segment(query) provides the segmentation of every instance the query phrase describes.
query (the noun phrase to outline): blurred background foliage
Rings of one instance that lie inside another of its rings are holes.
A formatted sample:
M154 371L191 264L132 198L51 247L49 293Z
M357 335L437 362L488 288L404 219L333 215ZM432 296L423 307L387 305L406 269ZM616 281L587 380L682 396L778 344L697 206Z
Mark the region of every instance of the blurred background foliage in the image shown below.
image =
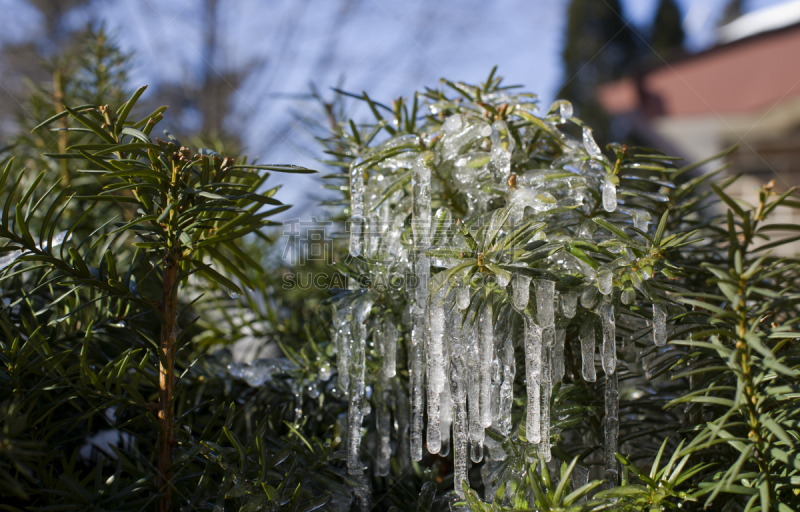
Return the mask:
M381 91L388 98L404 94L424 83L434 84L443 75L478 82L494 64L504 71L509 83L522 83L548 103L557 97L572 100L578 115L597 128L599 142L626 141L626 126L612 122L610 138L606 134L607 119L592 96L593 86L676 56L707 49L716 42L716 26L741 14L777 4L784 0L568 0L524 2L512 0L496 6L475 0L434 4L353 0L322 1L192 0L126 2L121 0L7 0L8 28L0 38L0 147L10 142L21 126L19 113L32 88L27 80L57 90L57 73L60 67L75 65L80 58L67 49L81 47L86 27L103 25L131 59L130 78L137 84L149 84L148 107L170 104L169 129L188 138L197 135L238 147L265 161L294 162L311 168L321 153L309 140L301 122L323 114L321 105L308 90L315 83L324 102L333 102L332 85L354 91ZM313 209L319 199L286 189L279 193L282 201ZM347 108L357 120L369 112L352 101ZM22 120L40 119L40 111L29 111ZM300 179L319 182L315 176ZM255 40L245 34L259 34Z

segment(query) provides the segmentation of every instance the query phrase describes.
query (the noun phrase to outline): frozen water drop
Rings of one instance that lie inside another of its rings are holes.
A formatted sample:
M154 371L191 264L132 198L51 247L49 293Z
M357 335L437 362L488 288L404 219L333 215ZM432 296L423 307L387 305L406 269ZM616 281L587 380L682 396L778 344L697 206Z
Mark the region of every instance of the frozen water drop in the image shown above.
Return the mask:
M611 271L602 271L597 274L597 278L598 288L601 294L605 295L609 295L612 291L613 287L613 280L612 282L613 275Z
M324 382L328 381L331 377L332 372L330 363L327 361L322 361L319 366L318 375L319 379Z
M568 101L564 101L560 104L559 111L561 118L565 120L563 122L573 117L573 108L572 104Z
M617 204L617 188L615 183L607 176L604 181L603 188L603 192L602 196L603 204L604 209L608 212L612 212L616 210Z
M447 134L453 133L461 129L463 124L463 120L461 114L454 114L446 119L443 125L443 131Z

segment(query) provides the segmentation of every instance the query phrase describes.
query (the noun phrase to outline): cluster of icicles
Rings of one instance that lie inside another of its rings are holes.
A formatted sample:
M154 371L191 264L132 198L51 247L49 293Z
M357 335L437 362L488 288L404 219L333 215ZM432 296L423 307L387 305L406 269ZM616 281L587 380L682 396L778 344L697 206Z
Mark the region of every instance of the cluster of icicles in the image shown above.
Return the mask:
M431 267L451 267L459 262L434 259L425 254L432 246L432 229L448 212L431 215L432 167L450 159L456 184L467 196L470 216L487 213L489 195L480 184L488 180L500 188L509 181L515 144L504 121L488 123L478 117L455 114L444 121L438 151L409 151L380 163L386 174L377 174L365 188L363 160L353 162L350 179L351 203L350 255L374 256L379 250L403 265L416 277L414 290L405 290L409 304L403 320L411 334L405 345L409 356L410 454L413 460L422 460L424 445L430 453L446 455L453 446L456 492L462 495L461 482L467 478L468 458L477 463L483 459L485 445L495 461L505 456L484 434L489 426L503 436L510 436L515 373L514 333L500 325L492 325L492 309L485 300L480 308L470 307L472 295L480 290L461 283L430 292ZM606 375L605 408L605 445L606 477L617 479L618 402L614 308L612 303L613 271L602 269L596 273L576 260L568 263L588 277L584 291L556 292L556 282L514 273L505 282L497 275L499 286L509 286L513 309L524 316L523 340L528 404L523 428L527 442L536 444L540 457L550 461L551 437L550 404L553 385L563 379L566 323L556 319L575 319L578 302L598 316L602 327L601 362ZM365 289L339 304L334 313L333 336L337 353L339 385L349 398L348 472L360 475L365 467L359 457L363 419L369 412L365 376L368 334L381 361L376 390L383 389L396 374L396 352L400 333L394 317L382 315L383 307L376 307L377 314L370 318L376 295ZM521 221L527 212L543 212L561 205L574 206L594 201L585 189L602 183L602 205L607 212L618 210L617 187L598 162L604 158L589 129L583 129L583 145L560 133L555 125L572 116L570 104L564 102L551 126L562 139L566 156L558 165L558 170L581 167L574 175L560 181L565 193L548 192L548 187L560 180L541 181L541 177L520 175L517 186L506 187L506 201L512 208L510 223ZM391 455L391 416L387 407L376 409L377 450L376 473L388 474ZM580 338L583 379L595 382L595 322L581 318ZM666 310L659 304L653 305L653 339L658 346L666 342ZM389 199L379 199L394 184L386 177L411 169L411 195L397 189ZM389 140L376 150L420 146L416 135L403 135ZM632 216L634 226L646 232L650 218L646 212L619 205L619 210ZM410 212L413 246L400 244L400 235ZM524 315L531 294L535 303L535 317ZM484 151L462 152L465 145L480 146ZM634 299L623 292L622 300L628 304Z

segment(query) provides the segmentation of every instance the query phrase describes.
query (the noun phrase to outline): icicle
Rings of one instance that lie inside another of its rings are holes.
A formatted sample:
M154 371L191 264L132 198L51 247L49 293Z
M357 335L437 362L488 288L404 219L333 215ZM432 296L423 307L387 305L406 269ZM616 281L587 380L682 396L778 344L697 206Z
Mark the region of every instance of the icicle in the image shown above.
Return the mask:
M580 488L588 483L589 472L589 468L579 465L575 465L571 474L571 482L570 491L574 491ZM578 500L579 503L585 501L588 497L584 496Z
M535 286L538 324L544 327L554 324L554 309L555 287L555 282L543 279L534 280Z
M610 375L615 372L617 360L616 355L615 332L616 330L613 305L608 303L603 303L599 308L598 313L601 319L603 334L602 357L602 363L605 374Z
M468 403L469 425L470 447L470 457L474 463L480 462L483 457L483 442L485 434L485 430L481 423L480 404L481 388L480 367L479 328L478 323L477 319L469 334L469 340L467 341L468 361Z
M364 205L363 203L364 181L364 169L361 158L357 158L351 165L350 170L350 195L351 205L349 254L354 257L360 256L362 251L362 242L361 238L362 230Z
M500 421L497 426L498 431L504 436L510 435L512 425L511 420L511 414L513 403L514 382L516 369L516 363L513 345L513 337L509 335L503 343L500 352L501 359L503 367L503 382L500 389L499 412Z
M608 270L597 273L597 279L598 289L600 293L604 295L608 295L612 292L613 288L613 273Z
M351 328L348 319L350 313L349 304L346 308L335 311L335 323L334 328L336 332L337 363L338 375L338 383L343 393L347 394L349 390L350 378L349 372L351 356Z
M565 371L564 351L565 345L566 329L556 329L555 345L553 350L552 367L552 374L553 382L560 382L563 378Z
M609 487L613 487L617 486L618 472L617 460L615 454L618 450L618 445L619 423L618 417L619 411L618 378L616 374L606 374L605 399L605 478Z
M439 451L439 455L444 457L448 455L450 450L450 431L452 423L452 402L449 381L448 384L440 395L440 431L441 447Z
M616 210L617 204L617 188L615 183L607 176L604 181L603 188L603 192L602 196L603 204L604 209L608 212L612 212Z
M494 347L494 337L492 323L492 313L491 304L487 299L482 308L478 327L480 359L480 426L486 429L492 425L491 402L491 390L492 366Z
M623 304L629 305L633 303L635 299L635 291L631 288L627 288L622 291L621 296L621 300Z
M396 362L397 342L399 337L399 333L391 317L387 317L384 322L384 344L382 364L382 373L388 378L393 378L396 374Z
M526 436L529 442L537 444L541 441L541 419L540 384L542 365L542 328L535 324L532 319L525 316L525 352L527 392L528 396L526 426Z
M584 125L582 132L584 148L589 155L593 159L600 159L604 158L602 152L600 148L597 144L593 137L592 130Z
M427 339L426 352L428 383L428 410L427 445L429 453L438 453L441 447L440 416L440 393L444 390L445 380L445 365L443 349L445 329L444 298L445 288L441 288L431 299L428 310L429 335Z
M538 450L539 456L544 460L549 462L551 458L550 441L550 400L552 392L552 353L555 342L556 335L554 326L549 326L542 330L542 350L541 373L541 421L540 425L541 433L541 439L539 443Z
M378 444L376 464L376 473L381 476L385 476L389 474L390 469L391 449L391 416L389 405L391 398L391 387L389 379L383 371L378 376L376 404L376 429L378 440Z
M468 373L465 349L461 337L455 337L451 346L451 377L453 408L453 419L454 469L454 488L458 496L464 497L462 482L467 481L467 452L468 430L467 403L467 385ZM458 332L463 336L463 332L459 328Z
M444 353L445 315L445 310L444 297L446 290L443 286L431 299L429 322L430 329L429 350L425 357L428 357L430 367L429 374L429 386L438 394L444 390L446 377L445 372L446 363Z
M470 286L462 283L459 283L456 288L456 304L459 310L463 310L469 307L470 299Z
M491 397L490 402L491 424L496 430L502 422L500 415L500 390L503 380L503 373L502 356L501 352L503 348L498 342L501 336L497 334L494 338L494 354L491 365ZM496 327L500 330L500 325Z
M415 161L412 173L412 230L415 256L414 271L416 276L415 297L415 312L419 314L423 313L426 306L428 295L428 282L430 274L430 259L424 253L430 243L431 209L431 166L433 159L433 154L429 151L419 155Z
M575 316L577 307L578 293L573 291L567 291L561 295L561 306L562 312L566 318L572 319Z
M413 324L411 336L409 381L411 400L411 436L410 443L412 460L417 461L422 459L423 414L424 402L423 387L424 383L423 364L424 341L426 328L424 314L412 314L412 320Z
M428 151L419 155L415 161L412 172L412 209L413 213L412 222L412 229L415 248L426 247L430 244L431 208L431 167L434 157L432 152Z
M596 374L594 362L595 336L594 323L590 316L584 320L580 327L580 338L582 358L582 375L585 381L593 383L596 379Z
M434 454L439 453L441 446L440 413L440 396L429 383L428 388L428 400L427 404L428 410L427 435L427 446L428 452Z
M512 275L512 305L518 310L523 310L527 307L529 300L531 277L515 271Z
M461 128L460 130L449 133L443 140L442 155L443 159L449 159L457 155L462 148L482 138L491 136L492 131L491 126L481 121Z
M653 337L655 345L660 347L665 345L667 337L666 332L667 311L663 304L657 303L653 303Z
M349 394L348 423L348 459L347 463L348 473L352 475L358 475L363 473L363 465L360 460L359 454L361 439L361 430L364 414L363 406L365 389L366 345L367 330L366 321L373 303L370 299L365 298L354 304L352 315L353 349L350 370L351 388Z

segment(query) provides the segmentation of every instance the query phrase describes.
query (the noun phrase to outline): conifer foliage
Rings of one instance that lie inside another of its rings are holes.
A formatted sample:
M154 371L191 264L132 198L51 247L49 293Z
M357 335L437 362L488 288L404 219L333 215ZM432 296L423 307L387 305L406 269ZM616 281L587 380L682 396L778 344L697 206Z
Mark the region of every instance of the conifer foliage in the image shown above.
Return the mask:
M4 509L115 510L241 509L252 510L288 506L294 510L312 510L327 502L341 480L324 476L329 450L300 437L279 439L290 432L265 398L251 397L250 388L231 382L224 360L200 358L193 342L205 332L197 312L247 288L259 288L251 277L265 272L248 252L245 237L260 236L272 216L288 208L273 197L277 189L264 187L270 172L307 173L314 171L294 166L255 165L244 157L224 157L211 150L191 150L166 131L163 141L153 134L167 106L140 117L133 117L146 87L140 87L121 105L89 104L69 106L33 128L35 133L57 125L56 133L78 134L61 153L46 154L47 158L75 163L58 170L69 173L71 188L60 172L21 169L11 156L5 159L0 180L2 198L0 280L4 305L0 314L2 373L0 392L3 414L0 484Z
M695 174L699 164L677 167L677 159L646 148L611 144L603 151L566 101L540 112L535 96L504 87L494 73L480 85L448 82L387 107L361 94L376 118L371 124L342 123L326 144L346 172L328 178L349 180L349 266L341 267L357 284L333 298L339 382L349 399L348 471L356 475L367 469L386 476L395 456L441 468L452 450L454 489L471 507L550 510L589 507L639 510L696 503L723 508L739 506L784 509L797 504L798 452L798 367L795 325L797 268L794 261L772 257L768 250L797 238L768 241L770 232L783 228L767 221L774 209L799 207L792 188L777 196L769 183L754 207L729 198L723 190L736 176L717 182L723 169ZM367 459L359 445L365 411L373 411L377 447ZM588 502L578 501L601 484L605 487ZM391 286L387 275L403 277L403 285ZM480 467L480 483L468 474L470 467Z

